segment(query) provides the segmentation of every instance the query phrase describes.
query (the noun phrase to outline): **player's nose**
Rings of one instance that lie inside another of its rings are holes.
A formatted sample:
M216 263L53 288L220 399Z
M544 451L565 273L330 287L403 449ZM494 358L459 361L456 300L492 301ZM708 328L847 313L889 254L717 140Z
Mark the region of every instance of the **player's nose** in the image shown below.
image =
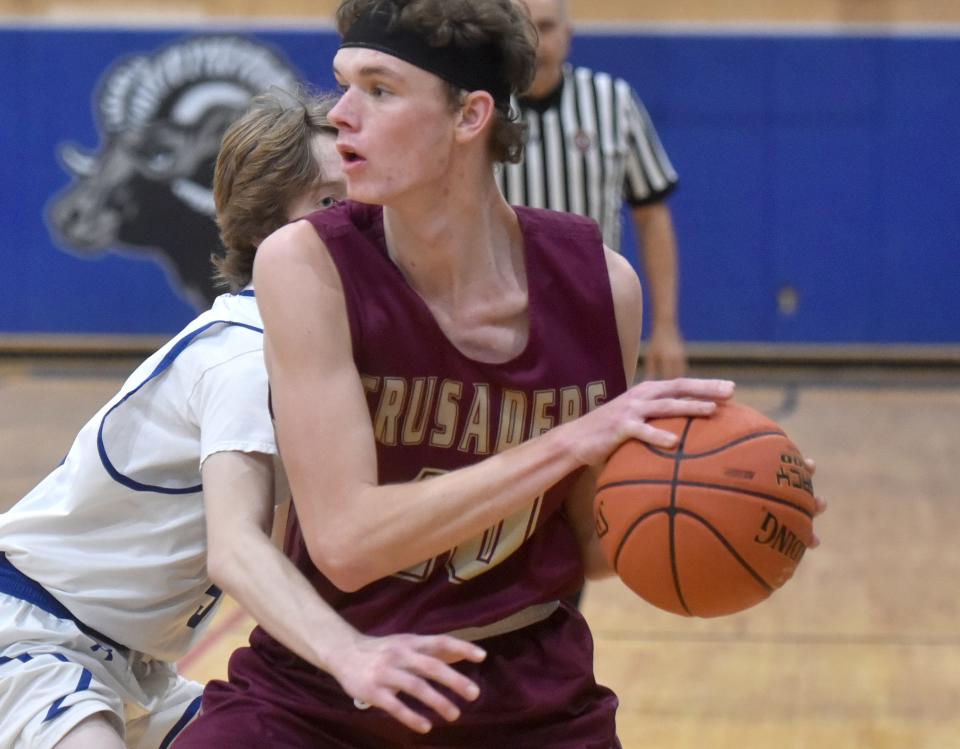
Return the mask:
M341 95L337 102L330 110L327 116L332 125L339 130L347 130L354 129L356 124L356 117L355 108L352 103L353 95L348 87Z

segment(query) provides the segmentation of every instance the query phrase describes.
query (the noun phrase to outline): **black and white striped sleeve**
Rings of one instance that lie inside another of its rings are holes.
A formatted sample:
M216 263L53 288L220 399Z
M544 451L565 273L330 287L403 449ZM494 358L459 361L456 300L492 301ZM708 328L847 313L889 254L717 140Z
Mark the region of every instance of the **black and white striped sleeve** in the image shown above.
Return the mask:
M663 147L649 115L642 103L626 81L618 79L615 86L618 119L626 138L626 164L624 184L624 200L630 204L636 206L660 201L672 192L678 181L678 176Z

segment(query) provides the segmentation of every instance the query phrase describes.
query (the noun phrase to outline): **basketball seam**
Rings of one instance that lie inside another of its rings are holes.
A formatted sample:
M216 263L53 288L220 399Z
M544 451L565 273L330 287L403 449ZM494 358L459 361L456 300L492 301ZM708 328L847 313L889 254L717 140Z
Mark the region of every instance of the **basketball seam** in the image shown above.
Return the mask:
M763 431L748 434L707 451L695 453L682 453L683 444L679 445L675 452L665 451L646 443L641 443L648 451L660 457L672 459L695 459L710 456L734 446L756 439L771 436L780 436L789 439L783 431ZM688 429L693 419L689 418L685 430Z
M669 544L671 567L676 595L681 605L688 615L692 615L684 597L680 581L676 555L676 535L675 518L677 510L676 503L676 497L682 453L694 419L688 417L681 436L678 443L670 492L670 510L668 516Z
M614 557L614 569L619 573L619 563L621 551L636 528L647 519L657 514L666 513L670 521L670 546L671 566L674 577L674 588L681 605L688 615L695 616L690 610L685 601L680 584L674 547L674 516L678 514L686 515L698 522L715 536L741 566L769 593L773 593L775 589L744 559L720 531L704 517L684 508L675 508L661 507L649 511L634 520L623 535L617 547Z
M669 514L669 508L663 507L659 507L645 513L633 521L623 534L617 546L614 556L614 569L618 572L620 554L627 540L635 528L648 518L656 514L665 513Z
M729 542L723 534L705 518L689 510L681 508L676 510L677 514L684 514L694 519L699 522L706 528L719 540L752 577L766 589L770 594L776 589L765 581L762 577L738 552Z
M785 499L760 492L727 485L690 481L674 481L666 479L636 479L611 482L598 488L594 494L598 495L604 490L632 485L671 486L671 506L673 506L673 492L676 486L685 486L712 489L742 494L765 500L794 509L811 519L814 517L813 513L800 505Z

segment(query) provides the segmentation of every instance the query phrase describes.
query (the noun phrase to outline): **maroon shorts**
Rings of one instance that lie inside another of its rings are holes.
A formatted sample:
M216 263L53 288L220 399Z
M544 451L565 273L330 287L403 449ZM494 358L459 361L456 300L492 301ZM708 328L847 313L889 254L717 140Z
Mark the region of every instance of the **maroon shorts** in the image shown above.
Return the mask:
M229 682L213 681L206 688L201 715L177 740L176 749L208 749L212 747L306 749L389 749L395 747L534 749L619 749L615 727L616 695L594 681L592 637L578 612L563 606L545 621L481 642L488 654L483 664L461 663L455 667L480 685L480 697L471 704L449 695L462 709L461 719L449 724L420 703L408 702L433 721L434 729L424 736L414 733L379 709L359 710L334 679L286 651L261 630L254 631L251 647L238 649L229 660Z

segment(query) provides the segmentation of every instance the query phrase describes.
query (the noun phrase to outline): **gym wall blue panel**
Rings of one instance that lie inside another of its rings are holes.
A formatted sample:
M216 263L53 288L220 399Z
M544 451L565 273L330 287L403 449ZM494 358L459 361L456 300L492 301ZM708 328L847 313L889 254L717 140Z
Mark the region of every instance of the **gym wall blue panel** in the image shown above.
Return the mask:
M582 62L616 72L632 82L647 105L681 177L681 186L671 200L681 251L681 319L690 339L789 342L960 342L960 202L960 154L951 144L960 125L960 40L954 37L912 37L892 35L682 35L576 39L577 56ZM796 292L797 306L792 315L778 310L777 294L787 286Z
M783 34L684 33L580 34L574 42L573 60L626 77L640 94L682 179L670 201L680 245L682 328L691 341L907 343L960 343L960 148L960 37L883 34ZM65 28L9 25L0 29L0 333L173 333L195 313L197 299L187 295L160 254L112 246L90 256L55 239L45 220L52 202L71 182L56 154L69 141L93 153L103 141L94 112L94 95L107 70L126 55L144 55L207 31L187 28ZM298 75L320 87L333 87L329 64L337 42L331 30L233 29L278 53ZM796 310L780 309L777 298L787 289L795 295ZM624 254L638 264L630 229Z

